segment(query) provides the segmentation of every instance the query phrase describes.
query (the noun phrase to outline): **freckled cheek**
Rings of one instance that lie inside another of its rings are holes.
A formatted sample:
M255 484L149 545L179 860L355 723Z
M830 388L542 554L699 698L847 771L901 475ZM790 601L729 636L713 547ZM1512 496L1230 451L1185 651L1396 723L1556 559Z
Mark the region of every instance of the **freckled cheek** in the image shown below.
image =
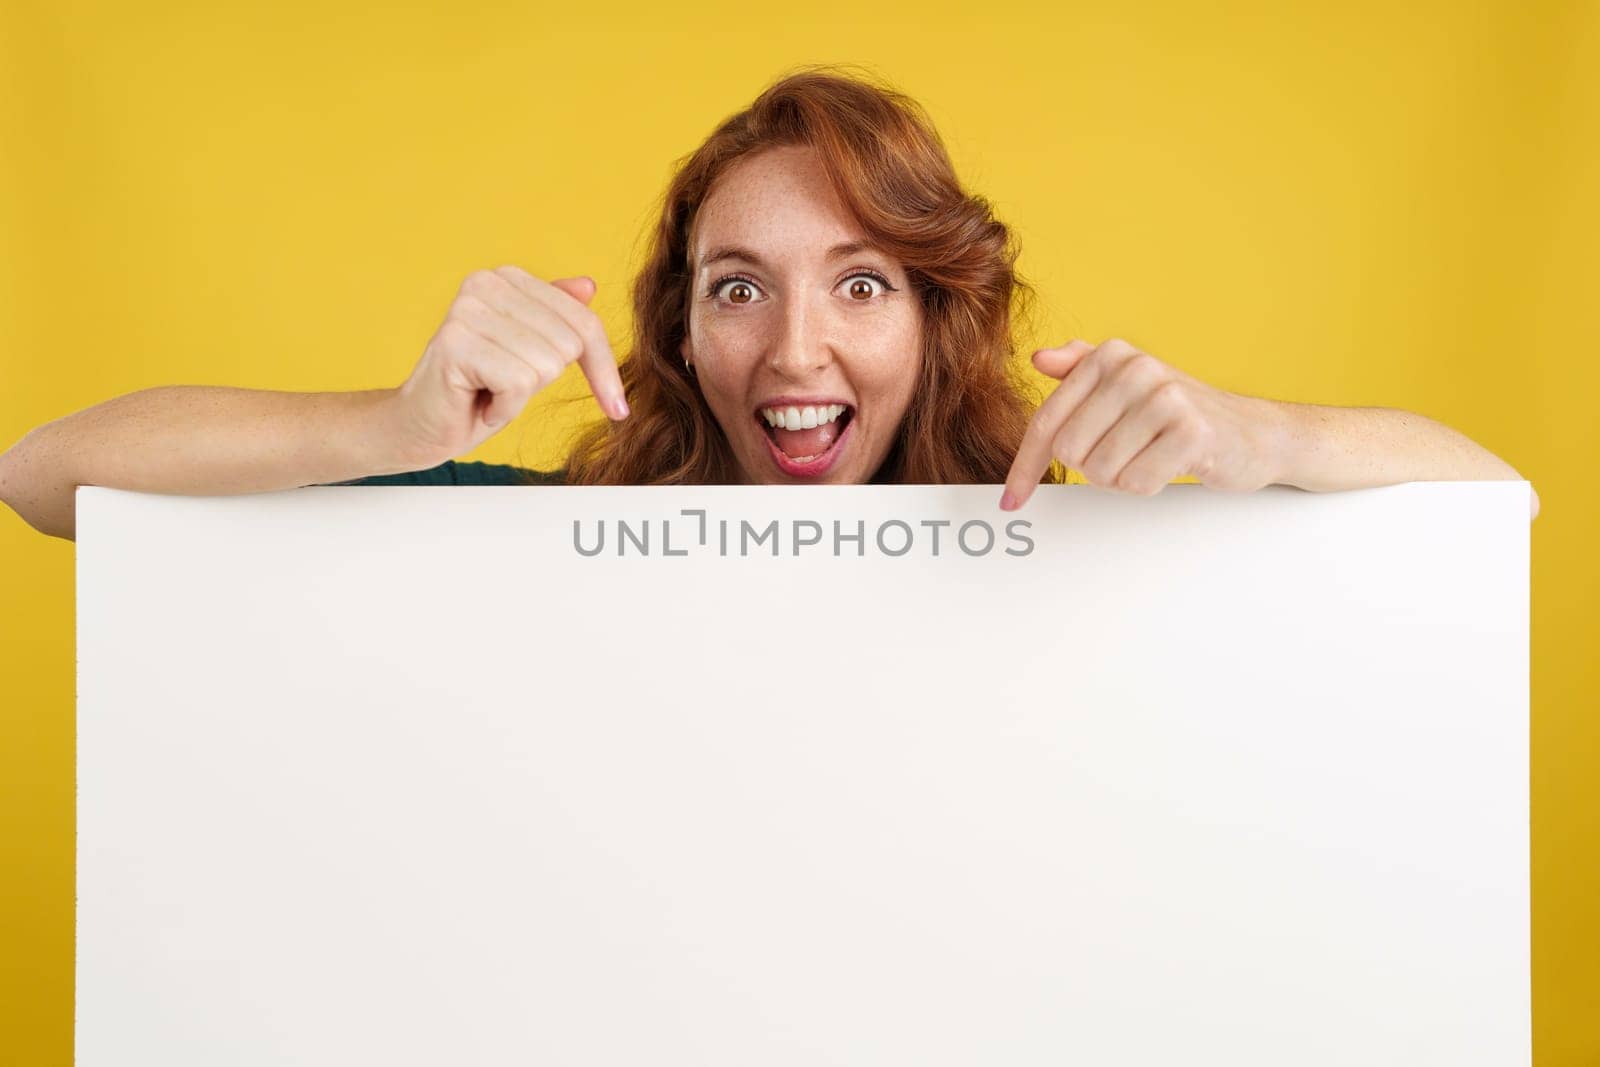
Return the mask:
M692 320L693 350L697 368L698 388L707 401L726 434L740 440L757 428L749 419L742 406L747 398L751 369L757 361L762 347L758 331L746 323L731 322L712 316Z
M765 342L765 328L755 321L732 321L720 318L712 318L697 327L695 336L699 339L697 347L710 357L721 363L735 363L752 358L760 352Z
M901 408L907 404L918 379L920 367L920 355L913 342L909 345L885 346L881 344L860 351L852 362L858 387L862 392L865 400L880 410Z

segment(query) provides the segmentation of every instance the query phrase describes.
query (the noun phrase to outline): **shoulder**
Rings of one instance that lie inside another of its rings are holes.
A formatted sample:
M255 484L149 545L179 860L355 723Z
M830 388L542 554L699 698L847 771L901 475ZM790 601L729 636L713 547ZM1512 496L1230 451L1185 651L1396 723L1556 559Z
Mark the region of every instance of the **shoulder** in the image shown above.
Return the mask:
M415 471L370 476L347 481L321 484L344 486L397 485L518 485L565 484L565 470L543 471L525 467L477 462L462 462L451 460L434 467Z

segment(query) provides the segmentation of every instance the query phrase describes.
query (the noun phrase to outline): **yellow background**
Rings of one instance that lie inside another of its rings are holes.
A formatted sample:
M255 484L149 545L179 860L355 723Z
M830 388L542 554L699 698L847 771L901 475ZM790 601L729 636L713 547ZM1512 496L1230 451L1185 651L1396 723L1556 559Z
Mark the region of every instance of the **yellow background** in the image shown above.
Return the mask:
M868 64L928 106L965 178L1021 233L1023 271L1042 291L1036 345L1119 336L1222 388L1285 399L1409 408L1459 428L1531 479L1544 508L1533 528L1532 689L1534 1024L1539 1065L1600 1064L1600 729L1596 718L1594 494L1600 343L1595 311L1600 172L1600 5L1589 3L1238 5L1141 2L984 6L982 18L935 5L699 3L651 14L632 4L315 4L86 3L76 0L6 0L0 29L0 447L45 421L139 387L178 382L311 391L395 386L406 376L467 272L514 262L543 277L591 273L613 338L626 340L626 284L671 164L785 67L818 61ZM73 550L0 508L0 1063L68 1064L73 1024ZM473 458L544 465L559 458L548 401L585 392L576 369Z

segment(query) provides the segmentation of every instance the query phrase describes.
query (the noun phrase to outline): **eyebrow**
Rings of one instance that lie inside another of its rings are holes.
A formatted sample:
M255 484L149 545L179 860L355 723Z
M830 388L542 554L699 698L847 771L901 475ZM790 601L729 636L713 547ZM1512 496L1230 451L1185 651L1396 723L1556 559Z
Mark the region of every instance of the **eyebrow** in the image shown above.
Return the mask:
M755 252L740 246L726 245L710 249L699 265L701 269L719 261L729 259L737 259L765 268L766 264ZM827 257L831 259L854 254L863 251L882 252L866 239L836 244L828 250Z

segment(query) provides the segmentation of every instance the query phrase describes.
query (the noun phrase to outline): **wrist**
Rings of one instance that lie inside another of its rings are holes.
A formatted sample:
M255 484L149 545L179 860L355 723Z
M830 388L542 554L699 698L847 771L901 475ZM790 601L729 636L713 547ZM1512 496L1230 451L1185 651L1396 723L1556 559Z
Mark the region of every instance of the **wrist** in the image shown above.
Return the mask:
M416 447L414 436L405 434L399 422L399 388L383 388L346 394L350 405L346 433L349 455L366 476L402 473L430 468L442 461L421 453Z
M1260 406L1261 424L1265 429L1265 443L1263 461L1267 485L1297 485L1308 454L1308 435L1310 429L1304 418L1305 406L1293 403L1262 398L1255 398Z

